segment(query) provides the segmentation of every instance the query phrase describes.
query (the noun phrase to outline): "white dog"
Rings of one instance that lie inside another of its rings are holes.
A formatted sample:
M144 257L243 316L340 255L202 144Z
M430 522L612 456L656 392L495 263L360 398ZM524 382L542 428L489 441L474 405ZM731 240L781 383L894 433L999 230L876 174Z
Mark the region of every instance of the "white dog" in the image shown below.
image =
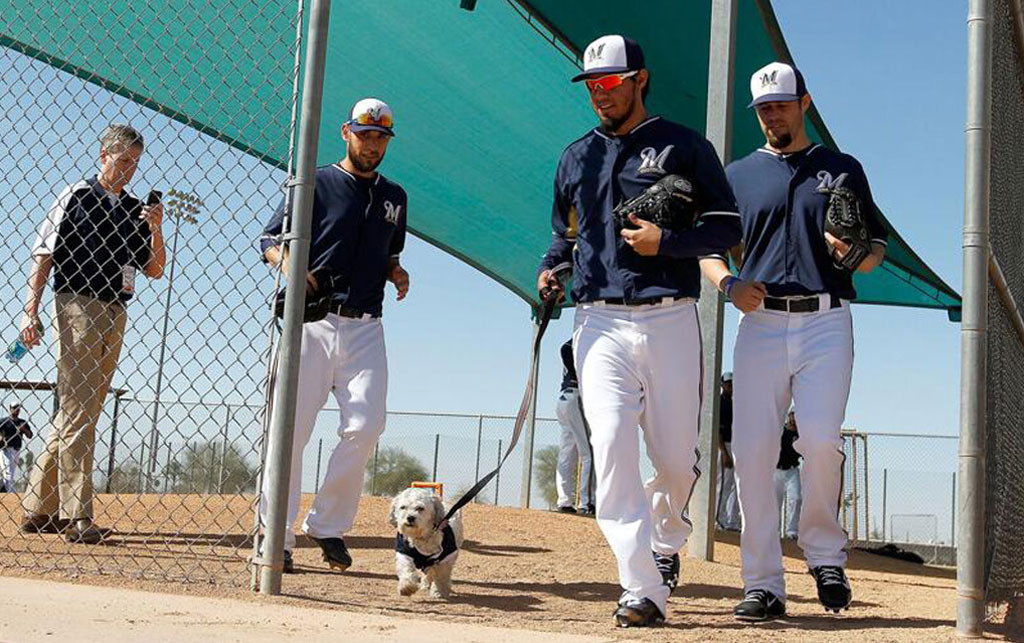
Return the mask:
M447 511L442 501L429 490L421 488L409 488L400 493L392 501L388 521L399 532L396 538L396 570L398 578L398 591L403 596L410 596L420 589L429 590L432 597L446 599L450 596L452 571L458 556L458 550L463 542L463 529L460 510L449 520L447 525L439 525Z

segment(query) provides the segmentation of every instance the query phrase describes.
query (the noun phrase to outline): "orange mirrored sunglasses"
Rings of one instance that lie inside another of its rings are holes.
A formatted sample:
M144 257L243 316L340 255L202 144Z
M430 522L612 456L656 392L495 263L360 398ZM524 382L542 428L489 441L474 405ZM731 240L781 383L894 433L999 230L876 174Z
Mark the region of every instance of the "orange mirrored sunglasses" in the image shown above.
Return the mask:
M375 118L368 112L364 112L354 117L350 122L361 125L372 125L387 128L393 128L393 118L390 114L384 113L379 118Z
M584 82L589 91L592 92L599 88L606 92L614 89L622 84L624 80L637 74L637 71L629 71L631 72L613 74L587 79Z

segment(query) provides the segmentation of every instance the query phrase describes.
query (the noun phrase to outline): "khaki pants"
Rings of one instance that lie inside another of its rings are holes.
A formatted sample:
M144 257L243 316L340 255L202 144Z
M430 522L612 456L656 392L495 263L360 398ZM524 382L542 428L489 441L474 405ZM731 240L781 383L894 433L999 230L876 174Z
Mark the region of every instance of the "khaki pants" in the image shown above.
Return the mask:
M64 519L93 518L92 500L93 496L92 477L95 429L117 362L122 344L126 317L123 305L118 302L106 302L86 296L58 293L56 297L55 327L58 337L57 388L59 407L45 445L33 468L24 501L26 514L57 515Z

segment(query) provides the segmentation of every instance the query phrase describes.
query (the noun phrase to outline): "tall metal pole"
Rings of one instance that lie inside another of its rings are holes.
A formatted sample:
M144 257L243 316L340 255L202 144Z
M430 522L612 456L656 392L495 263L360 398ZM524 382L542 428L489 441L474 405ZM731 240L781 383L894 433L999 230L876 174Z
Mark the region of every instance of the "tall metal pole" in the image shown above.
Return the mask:
M883 488L882 511L882 537L883 543L886 539L887 503L887 478L888 470L886 467L883 471Z
M967 27L967 88L965 140L965 201L963 247L964 266L963 311L961 327L961 404L959 458L959 525L957 541L957 633L965 637L980 637L983 632L984 609L985 493L986 344L987 324L989 205L990 195L992 0L969 0Z
M163 369L165 358L171 301L176 264L177 248L180 226L182 219L176 214L173 219L174 229L171 252L171 261L167 284L165 305L158 364L152 419L149 443L150 458L147 466L146 485L146 492L152 492L153 478L157 464L157 429L163 380Z
M536 417L537 388L539 372L539 350L531 365L530 377L532 384L532 391L526 421L526 427L525 441L523 449L523 462L520 507L530 508L530 502L535 435ZM531 340L531 347L533 346L540 329L538 321L535 316L533 323L533 332Z
M480 464L482 441L483 419L483 415L478 415L478 430L476 452L474 482L480 481ZM479 497L473 500L480 503Z
M689 515L693 528L688 544L689 556L701 560L713 560L716 513L716 483L719 456L718 449L718 434L722 353L723 307L724 299L715 286L702 279L701 294L698 309L703 349L703 378L704 401L700 413L699 466L702 473L697 481L689 503ZM734 62L737 0L712 0L706 129L707 138L713 144L724 164L729 162L732 143L732 115L734 76Z
M260 592L269 595L280 595L287 508L299 365L306 276L311 232L311 218L322 101L330 7L330 0L311 0L298 146L292 217L286 239L288 243L286 297L272 418L268 438L269 442L265 467L268 479L267 520L260 564Z
M105 493L111 494L111 484L114 472L115 466L118 421L119 415L121 396L115 392L113 415L111 427L110 442L110 446L108 454L107 475L105 489Z
M433 459L432 475L431 482L437 482L437 473L438 461L439 447L440 433L435 434L435 439Z

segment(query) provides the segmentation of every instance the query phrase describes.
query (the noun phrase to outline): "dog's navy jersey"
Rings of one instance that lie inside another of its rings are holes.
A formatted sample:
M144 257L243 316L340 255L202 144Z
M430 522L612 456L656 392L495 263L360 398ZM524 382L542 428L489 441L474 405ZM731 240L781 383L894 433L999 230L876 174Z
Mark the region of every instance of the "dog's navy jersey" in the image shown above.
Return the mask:
M377 316L381 314L386 278L390 259L398 257L404 248L407 216L407 196L403 188L378 173L374 179L357 178L337 164L317 168L313 207L309 270L329 269L337 286L336 298L351 308ZM261 240L261 252L280 244L284 214L284 199L264 230Z
M858 196L872 243L887 244L887 232L878 215L863 168L852 156L815 144L805 150L781 155L763 147L727 166L726 174L737 199L743 227L744 255L740 279L764 282L769 295L776 297L825 293L844 299L855 299L851 272L835 266L824 238L825 220L829 197L818 188L848 187Z
M396 542L395 547L396 553L406 555L412 559L415 567L422 571L442 561L458 550L454 531L450 525L446 525L442 532L442 546L440 551L432 555L423 554L413 547L406 537L400 533L396 534Z
M699 257L722 252L740 242L741 228L734 198L720 162L711 144L694 130L659 117L651 117L623 136L610 136L596 128L565 148L556 170L552 219L553 239L540 267L540 271L570 260L574 262L573 300L581 303L609 299L637 300L660 297L699 297L700 287ZM682 231L663 230L658 255L640 256L622 239L611 214L616 205L637 196L667 174L678 174L692 182L697 195L699 216L695 229Z

